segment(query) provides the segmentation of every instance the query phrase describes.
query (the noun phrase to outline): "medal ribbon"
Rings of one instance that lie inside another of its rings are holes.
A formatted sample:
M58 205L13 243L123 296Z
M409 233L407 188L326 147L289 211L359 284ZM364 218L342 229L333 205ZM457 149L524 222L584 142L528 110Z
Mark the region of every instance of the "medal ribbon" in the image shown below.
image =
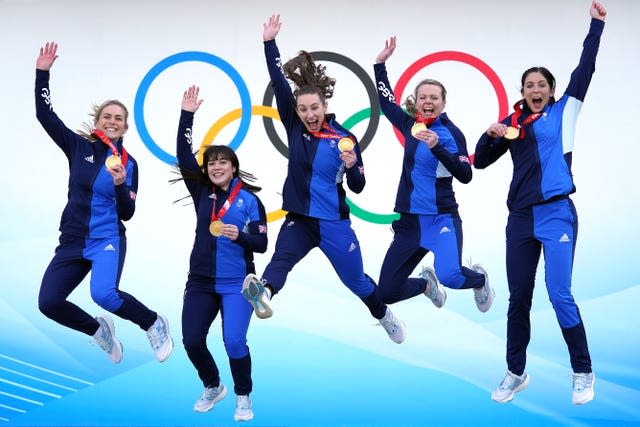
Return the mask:
M421 113L417 111L416 116L416 123L423 123L428 127L438 118L436 117L423 117Z
M211 222L215 221L222 218L226 213L229 208L233 203L242 186L242 181L238 180L234 186L230 194L225 202L218 212L216 214L216 202L217 198L214 190L213 197L213 207L211 217Z
M326 130L329 132L324 132L320 131L316 132L310 132L313 136L319 139L338 139L342 138L342 135L338 134L338 132L327 124L325 120L321 128L322 130Z
M104 132L98 129L94 129L91 134L93 136L97 138L111 149L112 154L118 157L121 157L116 147L113 143L104 133ZM128 160L128 153L123 145L122 150L123 151L122 158L122 163L125 168Z
M525 126L529 125L542 116L542 113L534 113L528 116L522 123L523 124L518 124L518 120L522 114L522 106L525 101L521 100L516 102L513 107L515 111L512 116L511 123L512 127L519 129L520 133L519 135L519 139L523 139L525 135Z

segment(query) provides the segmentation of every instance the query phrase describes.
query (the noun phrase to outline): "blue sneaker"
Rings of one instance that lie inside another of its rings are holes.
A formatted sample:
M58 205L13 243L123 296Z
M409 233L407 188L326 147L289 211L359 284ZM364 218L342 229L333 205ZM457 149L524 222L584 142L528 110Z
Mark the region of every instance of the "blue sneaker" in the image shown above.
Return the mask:
M591 373L573 373L573 382L572 403L577 405L589 403L594 397L594 388L595 376L592 371Z
M227 388L222 384L220 384L216 387L206 387L200 397L194 405L194 411L199 412L206 412L212 409L215 403L221 400L225 397L227 393Z
M442 285L438 283L434 270L428 267L423 267L422 271L420 274L421 277L427 281L427 287L424 293L432 302L437 308L443 307L446 301L447 297L446 291Z
M493 391L491 396L493 401L504 403L511 401L513 398L515 393L524 389L528 386L530 379L529 375L526 372L519 376L509 371L507 371L506 375L498 387Z
M123 354L123 349L122 345L115 335L115 328L111 317L107 315L96 317L96 321L101 325L93 337L98 344L107 354L109 358L114 364L118 364L122 360Z
M241 294L253 307L257 317L263 319L271 317L273 313L272 309L270 306L270 300L271 296L269 290L265 288L263 283L255 274L248 274L244 280Z

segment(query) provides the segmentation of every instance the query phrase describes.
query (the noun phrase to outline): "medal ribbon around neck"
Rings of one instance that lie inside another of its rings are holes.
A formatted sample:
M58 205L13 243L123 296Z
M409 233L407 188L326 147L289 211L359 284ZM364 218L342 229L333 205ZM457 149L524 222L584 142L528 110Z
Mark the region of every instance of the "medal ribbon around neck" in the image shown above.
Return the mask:
M420 112L416 112L416 123L421 123L426 124L424 125L428 127L438 118L436 117L424 117Z
M211 222L217 221L223 217L226 213L229 208L233 203L242 186L242 181L238 180L234 186L230 194L225 202L218 212L216 214L216 204L217 198L214 190L213 197L213 207L211 217Z
M521 100L516 102L513 107L515 111L512 117L511 122L511 126L519 130L519 134L518 138L523 139L525 135L525 126L529 125L542 116L541 112L531 114L520 124L518 124L518 120L522 114L522 106L525 101Z
M110 139L105 135L103 131L98 129L92 130L91 135L98 139L110 148L113 156L120 158L120 155L116 147ZM122 154L122 165L126 167L128 159L128 153L123 145L122 149L123 153Z
M315 131L310 131L311 134L315 137L319 139L338 139L342 138L342 135L338 134L338 132L327 124L325 120L320 128L329 132Z

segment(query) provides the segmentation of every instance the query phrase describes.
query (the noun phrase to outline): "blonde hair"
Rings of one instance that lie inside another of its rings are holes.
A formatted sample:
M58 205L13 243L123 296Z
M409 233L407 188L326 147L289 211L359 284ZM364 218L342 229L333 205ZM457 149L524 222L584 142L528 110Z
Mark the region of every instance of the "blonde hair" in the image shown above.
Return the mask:
M113 100L108 100L98 105L96 104L92 104L91 109L92 110L89 114L90 117L94 117L92 122L82 122L82 129L77 130L78 134L91 141L95 141L97 139L91 135L92 132L95 127L95 123L99 118L102 112L106 107L111 105L115 105L123 109L125 118L125 125L129 126L128 125L128 119L129 113L127 108L122 102L118 100L112 99Z

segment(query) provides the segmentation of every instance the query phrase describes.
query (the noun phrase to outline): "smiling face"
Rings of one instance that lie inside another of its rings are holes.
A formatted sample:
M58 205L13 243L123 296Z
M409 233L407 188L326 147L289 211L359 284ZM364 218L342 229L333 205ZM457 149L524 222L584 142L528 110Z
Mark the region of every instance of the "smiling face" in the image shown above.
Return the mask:
M207 173L212 183L225 191L228 191L230 183L234 176L236 169L233 165L230 159L219 158L217 159L210 159L207 163Z
M555 90L555 81L552 75L547 71L549 75L545 75L544 70L540 69L534 69L525 73L522 80L522 85L521 94L527 105L532 112L535 113L541 112L553 97Z
M439 116L444 108L446 104L442 87L436 84L425 83L420 85L419 85L415 93L415 105L417 112L426 118Z
M121 105L115 104L107 104L99 110L94 123L94 127L102 131L110 140L114 142L120 139L125 134L128 129L127 118L128 115L126 110Z
M324 121L327 108L326 102L322 100L319 94L315 93L303 94L297 96L296 112L308 131L311 132L319 132Z

